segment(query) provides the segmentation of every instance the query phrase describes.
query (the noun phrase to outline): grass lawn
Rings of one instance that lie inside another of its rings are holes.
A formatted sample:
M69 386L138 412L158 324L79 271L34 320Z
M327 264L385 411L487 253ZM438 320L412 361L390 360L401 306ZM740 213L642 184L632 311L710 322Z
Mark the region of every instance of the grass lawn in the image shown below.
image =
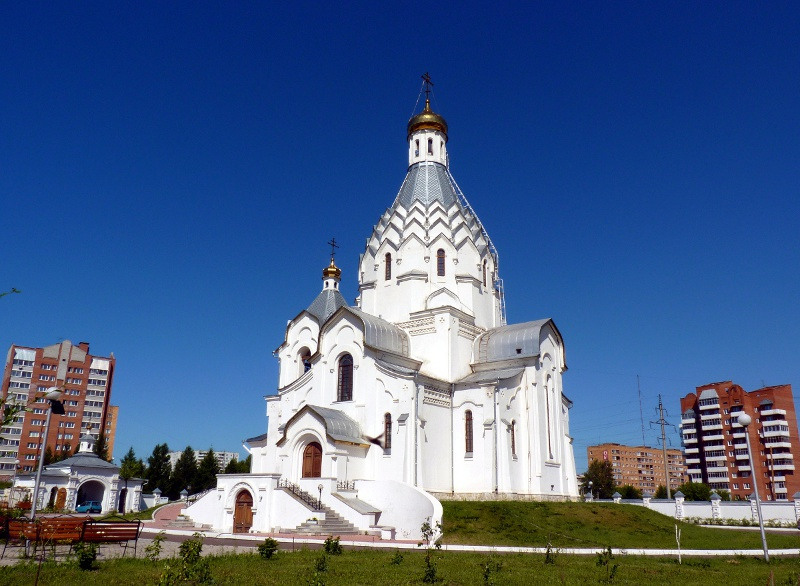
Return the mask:
M556 548L581 547L648 548L676 548L674 519L640 506L626 504L492 501L482 502L444 501L444 543L546 547L548 541ZM706 528L680 522L682 549L762 549L759 531ZM800 548L800 531L789 533L767 533L767 540L769 548Z
M563 584L596 584L606 577L605 568L596 566L596 556L585 557L557 555L554 564L545 564L545 555L494 555L447 552L434 552L433 557L442 584L475 584L492 583L498 585ZM758 558L708 559L691 559L678 566L675 559L630 557L615 557L610 564L619 564L612 584L739 585L768 584L771 573L775 584L797 584L800 576L800 562L796 559L776 559L768 565ZM262 560L257 554L208 557L214 584L282 585L308 584L314 576L316 562L321 552L304 550L293 553L279 553L271 560ZM424 571L424 554L420 551L404 552L401 563L393 563L395 552L346 551L342 556L328 556L328 569L316 574L321 582L330 585L385 585L421 583ZM140 559L119 559L101 562L98 570L84 572L73 565L44 563L38 584L64 586L157 584L167 560L154 563ZM33 584L36 573L36 565L22 565L0 568L0 584L19 586ZM486 565L491 567L490 582L483 582Z

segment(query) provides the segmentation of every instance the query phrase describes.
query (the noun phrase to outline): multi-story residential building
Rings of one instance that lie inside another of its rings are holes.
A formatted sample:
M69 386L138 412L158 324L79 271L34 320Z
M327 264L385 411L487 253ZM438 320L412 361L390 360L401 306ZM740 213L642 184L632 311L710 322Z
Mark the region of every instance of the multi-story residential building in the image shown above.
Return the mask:
M107 451L109 458L113 457L118 415L119 407L114 405L109 405L105 423L104 432L107 445Z
M630 485L644 492L654 493L659 486L667 486L664 462L664 454L662 449L645 446L629 446L616 443L606 443L587 447L588 461L597 460L611 462L615 484L619 486ZM682 451L674 449L667 449L667 464L669 471L670 487L673 491L686 480L686 468Z
M771 386L748 392L729 380L701 386L681 400L682 423L681 428L688 473L692 481L708 483L712 489L729 490L733 499L744 499L754 492L754 483L758 482L760 498L767 500L785 500L800 489L800 478L794 474L796 462L800 459L800 442L791 385ZM746 430L738 424L738 417L743 411L752 417L752 422ZM749 433L752 450L752 471L747 446L745 433Z
M238 461L239 454L235 452L222 452L214 451L214 455L219 467L220 471L224 470L227 465L233 460ZM182 451L172 451L167 454L173 468L182 454ZM196 450L194 451L196 463L198 464L205 458L207 451L205 450Z
M24 473L33 471L37 467L42 440L56 457L74 452L79 444L80 437L87 434L97 438L102 428L106 429L109 445L113 445L115 426L106 426L116 357L100 357L89 354L89 343L83 342L76 345L68 341L40 348L12 345L8 353L0 391L5 401L26 404L28 408L16 417L9 425L0 429L0 477L10 478L17 471ZM44 396L46 389L59 386L63 391L62 397L65 413L61 415L52 415L47 437L42 438L47 413L50 407Z

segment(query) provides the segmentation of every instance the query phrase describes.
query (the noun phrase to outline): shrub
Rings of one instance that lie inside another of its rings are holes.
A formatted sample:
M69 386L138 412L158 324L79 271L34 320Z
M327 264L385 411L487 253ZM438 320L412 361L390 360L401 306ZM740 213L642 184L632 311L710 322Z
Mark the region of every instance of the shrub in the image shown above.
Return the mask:
M185 540L179 547L179 558L178 563L168 563L161 575L159 582L159 586L169 586L183 582L198 584L212 584L213 580L208 560L201 557L203 536L199 533L194 533L191 539Z
M340 538L337 536L336 538L329 536L324 543L324 553L331 555L341 555L343 551L342 547L340 544Z
M275 539L267 538L262 544L258 546L258 551L260 555L263 559L271 559L278 549L278 543Z
M391 564L395 565L399 565L403 562L404 558L400 551L396 551L392 559L391 560Z
M145 547L144 552L145 558L152 562L156 562L160 556L162 549L162 543L166 538L164 530L155 535L153 538L151 543Z
M486 586L492 586L495 584L493 574L499 572L503 564L493 557L490 556L484 560L481 565L483 570L483 584Z
M605 571L605 575L601 575L599 582L609 584L613 582L616 573L619 567L615 562L612 566L611 561L615 558L609 545L607 549L597 553L597 558L596 565L604 569Z
M78 565L80 569L85 571L92 570L96 568L95 564L97 556L97 545L93 543L78 542L75 546L74 550Z

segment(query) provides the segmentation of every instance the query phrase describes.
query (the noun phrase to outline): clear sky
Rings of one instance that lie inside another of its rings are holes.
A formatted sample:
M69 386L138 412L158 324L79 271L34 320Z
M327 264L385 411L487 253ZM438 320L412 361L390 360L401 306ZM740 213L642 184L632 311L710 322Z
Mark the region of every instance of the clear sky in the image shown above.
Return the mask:
M132 447L145 458L156 443L239 451L241 440L266 431L264 396L276 392L277 364L271 353L282 341L286 324L318 294L331 236L337 237L345 298L355 299L357 260L372 227L396 195L406 170L405 124L415 108L423 72L429 71L435 84L433 105L449 122L451 170L498 247L510 323L552 317L565 337L568 366L563 387L574 403L571 415L578 471L586 468L586 445L603 441L642 443L637 384L640 375L646 443L656 445L655 408L661 392L672 423L679 421L679 398L703 383L732 379L748 390L767 384L800 384L800 245L800 49L800 5L795 2L388 3L20 2L4 4L0 21L0 217L2 287L23 292L0 299L0 345L44 346L65 339L91 342L91 352L118 358L112 402L121 406L115 456Z

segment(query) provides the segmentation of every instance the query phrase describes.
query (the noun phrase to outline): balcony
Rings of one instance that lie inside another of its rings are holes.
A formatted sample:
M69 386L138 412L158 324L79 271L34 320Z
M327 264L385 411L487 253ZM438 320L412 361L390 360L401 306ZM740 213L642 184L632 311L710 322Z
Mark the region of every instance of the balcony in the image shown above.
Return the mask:
M719 410L719 403L717 402L712 402L714 403L705 404L701 404L698 406L700 410L705 410L703 411L712 410Z
M778 460L793 460L793 455L790 453L779 453L775 454L767 453L765 457L769 460L771 459Z
M737 464L737 466L738 470L743 471L750 471L751 469L749 463L745 463L747 464Z
M727 472L727 467L725 466L715 466L707 465L706 471L709 473L714 472Z
M788 429L786 430L764 431L762 435L764 438L777 437L784 437L789 438L790 436Z
M708 462L717 461L721 461L726 462L728 458L724 455L726 454L711 456L707 454L706 455L706 461Z
M746 452L744 453L736 453L735 455L735 459L738 460L748 460L749 456Z
M786 463L782 464L776 464L773 466L773 470L780 471L792 471L796 470L794 464L789 464Z
M686 461L686 463L687 465L698 464L699 466L700 460L699 458L690 458L692 459L687 458Z
M723 428L722 424L718 422L718 423L703 424L701 429L703 431L722 430Z
M697 476L701 475L701 471L699 467L689 467L691 468L687 468L687 474L692 475L697 475Z
M720 419L721 415L717 412L706 412L708 413L703 413L700 418L701 422L706 420L715 419Z
M684 445L689 444L696 444L698 441L697 437L692 437L694 438L684 438L683 441Z
M760 413L762 417L770 416L775 415L781 415L785 417L787 414L786 410L782 409L770 409L768 410L762 410Z

